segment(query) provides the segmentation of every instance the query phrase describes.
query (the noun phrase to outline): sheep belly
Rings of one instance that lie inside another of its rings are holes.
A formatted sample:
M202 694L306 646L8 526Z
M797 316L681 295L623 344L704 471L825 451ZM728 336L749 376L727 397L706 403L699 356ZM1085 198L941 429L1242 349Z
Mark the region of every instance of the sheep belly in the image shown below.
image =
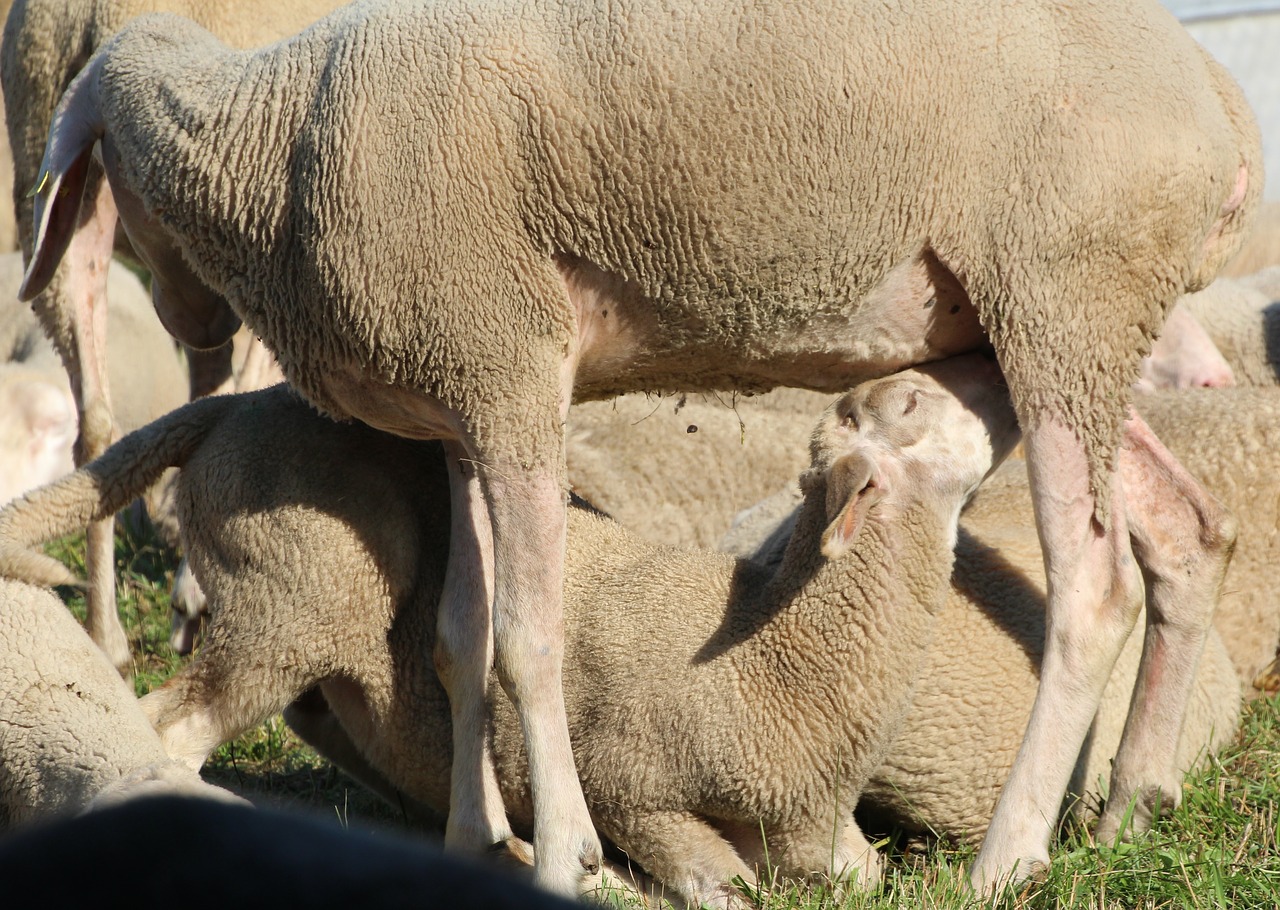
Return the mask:
M975 349L986 338L970 299L954 276L927 250L921 250L895 266L855 306L815 309L786 336L761 347L754 320L744 319L735 327L736 358L709 358L706 346L706 333L717 332L723 345L725 325L701 326L694 314L647 297L638 286L583 260L563 257L558 261L566 292L577 319L579 344L575 396L579 400L616 395L643 386L666 388L764 388L779 385L838 392L861 381Z

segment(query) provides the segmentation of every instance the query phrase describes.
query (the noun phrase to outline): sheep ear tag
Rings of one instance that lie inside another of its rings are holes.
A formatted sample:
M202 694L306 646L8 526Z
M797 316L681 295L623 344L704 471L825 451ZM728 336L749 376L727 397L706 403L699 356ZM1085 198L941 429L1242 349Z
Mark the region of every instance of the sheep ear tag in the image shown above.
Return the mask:
M35 246L18 294L19 301L28 302L48 286L57 267L69 246L78 224L80 209L88 171L92 157L93 141L60 170L48 166L48 157L33 192L35 198L34 213Z
M827 494L827 513L831 521L821 539L821 552L829 559L837 559L846 554L856 541L869 510L884 497L884 490L872 461L863 454L844 456L834 464L829 474Z

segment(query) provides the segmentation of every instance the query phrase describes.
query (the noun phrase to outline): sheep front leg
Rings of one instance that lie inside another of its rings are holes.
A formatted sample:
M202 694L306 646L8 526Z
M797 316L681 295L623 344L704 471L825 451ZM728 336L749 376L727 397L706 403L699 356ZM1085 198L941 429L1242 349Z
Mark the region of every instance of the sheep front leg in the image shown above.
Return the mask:
M600 869L601 849L586 806L571 750L562 684L563 637L562 610L566 515L563 440L556 460L547 459L535 468L523 468L518 464L485 462L482 468L492 524L494 546L495 592L493 620L496 665L500 681L517 710L527 751L534 811L535 877L541 885L561 894L576 895Z
M970 876L975 888L990 891L1011 880L1027 879L1049 863L1048 845L1073 768L1115 662L1141 608L1142 581L1130 547L1123 488L1117 473L1110 476L1112 511L1109 527L1102 528L1094 517L1095 499L1090 489L1085 449L1076 434L1054 415L1046 414L1027 432L1026 445L1033 500L1046 568L1048 601L1045 651L1037 694L1024 738Z
M1098 838L1113 841L1132 802L1132 832L1144 832L1161 810L1178 805L1182 783L1176 762L1177 747L1197 670L1236 537L1236 521L1173 457L1141 418L1134 413L1125 424L1124 444L1119 461L1131 536L1147 578L1147 625L1140 665L1121 742L1113 765L1108 799L1097 829Z
M491 598L493 572L492 535L487 508L474 462L461 442L451 441L444 443L451 490L450 548L437 622L437 638L434 657L436 669L449 699L454 733L450 807L444 840L451 849L479 852L512 838L487 741L486 701L493 650Z

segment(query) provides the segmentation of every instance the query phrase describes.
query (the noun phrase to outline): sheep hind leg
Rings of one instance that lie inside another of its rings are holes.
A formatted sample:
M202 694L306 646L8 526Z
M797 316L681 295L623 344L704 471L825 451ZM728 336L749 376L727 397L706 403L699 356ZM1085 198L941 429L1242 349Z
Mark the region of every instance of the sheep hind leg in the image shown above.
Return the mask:
M1048 413L1027 433L1026 444L1037 524L1044 551L1048 593L1046 643L1039 685L1028 726L1012 769L998 800L992 820L969 876L974 887L985 892L1038 874L1049 862L1048 848L1070 777L1112 669L1142 606L1142 579L1131 550L1119 475L1109 477L1113 507L1109 527L1102 528L1095 518L1095 498L1090 489L1085 448L1074 431Z
M73 272L80 282L64 278L33 303L45 331L54 340L69 376L78 412L79 432L75 453L76 465L82 465L100 455L111 444L114 432L106 360L107 314L106 282L113 249L117 212L106 180L101 180L87 191L81 217L85 223L74 236L65 256L71 261L87 263L86 267ZM119 618L115 595L114 558L114 520L108 517L88 526L86 546L86 631L123 677L131 673L131 655L127 637ZM67 315L56 311L61 300L71 300L70 326L63 325Z
M1146 830L1160 811L1178 805L1182 781L1176 765L1176 750L1196 673L1236 538L1236 521L1172 456L1141 418L1135 415L1127 421L1119 463L1131 536L1147 581L1147 624L1142 656L1121 743L1113 765L1108 800L1097 829L1099 839L1114 840L1132 804L1131 831L1136 834Z
M436 669L449 700L454 737L449 810L444 843L451 849L480 853L513 837L505 812L487 737L487 694L493 655L491 600L493 585L492 534L486 505L474 464L461 442L447 441L444 446L450 482L451 500L450 548L437 623L437 637L434 657Z
M166 754L198 771L214 749L280 712L316 682L321 674L313 668L299 664L280 664L268 677L261 663L250 658L258 649L248 647L246 641L224 645L215 640L208 643L195 658L161 686L140 699L139 704L159 735ZM273 653L268 645L255 642L265 653Z
M575 896L599 872L602 853L579 782L569 737L562 678L564 644L562 611L566 516L563 441L555 459L529 469L517 463L485 461L481 469L489 506L494 546L495 584L493 623L497 675L516 709L527 751L534 815L535 881L553 892Z

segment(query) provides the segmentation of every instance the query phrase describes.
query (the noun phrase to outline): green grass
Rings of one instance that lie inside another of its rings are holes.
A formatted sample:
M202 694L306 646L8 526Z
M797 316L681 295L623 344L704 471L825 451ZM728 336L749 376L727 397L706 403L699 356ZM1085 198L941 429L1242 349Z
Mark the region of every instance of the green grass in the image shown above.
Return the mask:
M1280 907L1280 694L1249 704L1236 740L1186 780L1182 804L1147 836L1120 845L1095 843L1087 829L1077 826L1061 832L1048 879L993 901L979 901L966 891L965 872L974 855L971 848L909 840L892 831L878 833L885 843L886 871L884 886L877 893L837 896L820 885L778 885L759 899L765 910L897 910L950 910L985 907L1013 910L1049 910L1053 908L1230 908L1236 910ZM242 794L257 804L307 811L340 824L363 829L394 828L402 824L398 814L326 762L295 737L278 716L217 750L205 767L205 779ZM119 527L116 546L119 609L134 653L134 684L140 696L162 683L186 661L169 648L169 592L177 559L148 532ZM82 536L57 542L47 550L83 575ZM70 590L62 592L70 608L83 620L83 599Z

